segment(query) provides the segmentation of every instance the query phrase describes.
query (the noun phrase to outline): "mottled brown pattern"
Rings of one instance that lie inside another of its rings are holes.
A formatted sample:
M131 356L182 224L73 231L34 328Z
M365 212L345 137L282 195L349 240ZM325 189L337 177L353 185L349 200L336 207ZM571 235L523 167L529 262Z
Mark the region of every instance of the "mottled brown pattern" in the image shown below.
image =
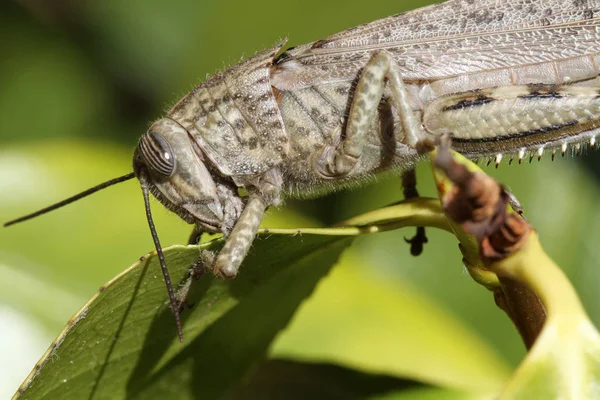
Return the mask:
M272 61L284 42L278 45L262 52L208 79L183 99L169 112L169 116L183 126L199 144L202 149L218 170L227 175L254 175L262 173L283 160L288 146L287 134L284 128L278 105L270 85L269 70Z

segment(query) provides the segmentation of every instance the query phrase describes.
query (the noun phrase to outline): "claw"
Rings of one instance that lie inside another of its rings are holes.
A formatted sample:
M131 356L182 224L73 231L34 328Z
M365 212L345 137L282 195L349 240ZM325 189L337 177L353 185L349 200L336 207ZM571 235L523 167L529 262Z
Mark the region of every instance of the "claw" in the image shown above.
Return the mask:
M414 237L410 239L404 238L405 242L411 245L410 250L412 256L419 256L423 252L423 248L424 244L428 242L428 240L425 234L425 227L417 227L417 232Z

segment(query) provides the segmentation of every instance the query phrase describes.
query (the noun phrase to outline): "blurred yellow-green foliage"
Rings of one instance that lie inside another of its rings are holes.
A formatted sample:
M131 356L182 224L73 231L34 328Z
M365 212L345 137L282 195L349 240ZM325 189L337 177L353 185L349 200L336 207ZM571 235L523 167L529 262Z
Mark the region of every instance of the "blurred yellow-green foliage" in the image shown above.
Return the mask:
M349 27L430 3L426 1L349 0L341 1L208 1L174 0L169 2L127 1L24 1L0 3L0 219L4 221L49 204L102 181L130 171L132 148L147 126L193 86L209 75L287 36L289 46L316 40ZM525 352L512 323L495 306L490 294L474 283L464 271L454 236L430 230L424 255L412 259L402 237L413 235L412 229L362 237L355 242L347 268L334 271L272 349L286 355L317 358L356 351L353 361L373 370L410 370L396 354L404 354L419 371L436 373L435 383L453 380L451 366L464 364L473 358L464 342L456 345L460 352L439 352L453 355L451 360L436 359L436 342L445 336L444 326L457 337L480 339L470 347L473 352L486 350L502 364L515 367ZM130 181L33 221L0 232L0 396L11 395L62 326L97 288L153 247L145 221L139 187ZM600 217L598 177L599 154L592 154L581 158L542 162L487 170L516 193L549 254L563 267L577 289L594 323L600 325L600 307L597 296L600 279ZM263 226L301 226L327 224L401 199L400 181L392 179L361 189L316 200L290 202L284 209L271 211ZM155 203L154 211L162 244L185 243L190 227ZM394 321L373 320L361 305L393 309L410 327ZM421 194L435 195L427 164L419 169ZM386 348L366 354L358 347L365 338L386 343ZM317 335L330 339L316 344L307 339ZM351 301L353 290L369 299ZM444 340L442 347L452 348L452 341ZM383 285L387 290L365 289Z

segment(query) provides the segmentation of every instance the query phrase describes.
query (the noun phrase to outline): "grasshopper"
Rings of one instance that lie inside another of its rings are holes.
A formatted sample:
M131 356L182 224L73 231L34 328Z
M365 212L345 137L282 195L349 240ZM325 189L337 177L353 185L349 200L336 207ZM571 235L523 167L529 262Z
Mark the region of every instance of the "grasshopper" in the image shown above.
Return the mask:
M133 156L133 172L104 183L54 205L5 224L9 225L45 213L121 181L137 178L141 184L148 222L166 283L181 339L178 306L150 211L149 193L193 227L192 243L204 232L223 233L226 242L212 264L212 271L221 278L235 277L254 239L267 207L280 206L285 198L317 196L346 186L364 183L379 172L394 171L404 176L408 196L417 195L410 172L437 136L451 135L454 149L473 159L485 157L499 164L504 157L521 162L526 155L541 157L546 150L553 154L595 146L600 122L600 0L449 0L443 3L418 9L355 27L327 38L282 51L286 40L209 78L184 97L142 136Z

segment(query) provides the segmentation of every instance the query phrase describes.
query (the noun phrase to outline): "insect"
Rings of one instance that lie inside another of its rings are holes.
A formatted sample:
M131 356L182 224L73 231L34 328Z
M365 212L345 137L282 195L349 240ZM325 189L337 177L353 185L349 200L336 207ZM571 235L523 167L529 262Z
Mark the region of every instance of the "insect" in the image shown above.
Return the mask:
M234 278L252 243L267 207L280 206L285 198L315 196L365 181L379 172L392 170L404 175L407 196L416 196L411 170L436 137L447 134L453 138L453 148L471 158L488 158L499 164L504 157L521 162L526 155L541 157L546 150L553 154L595 146L600 122L600 0L449 0L443 3L399 14L350 29L319 41L284 50L284 41L207 79L182 99L142 136L133 156L133 171L44 209L9 222L6 226L38 216L119 182L137 178L141 184L148 222L164 276L180 337L182 338L177 302L151 215L149 193L193 227L192 243L203 232L222 232L227 240L211 268L221 278Z

